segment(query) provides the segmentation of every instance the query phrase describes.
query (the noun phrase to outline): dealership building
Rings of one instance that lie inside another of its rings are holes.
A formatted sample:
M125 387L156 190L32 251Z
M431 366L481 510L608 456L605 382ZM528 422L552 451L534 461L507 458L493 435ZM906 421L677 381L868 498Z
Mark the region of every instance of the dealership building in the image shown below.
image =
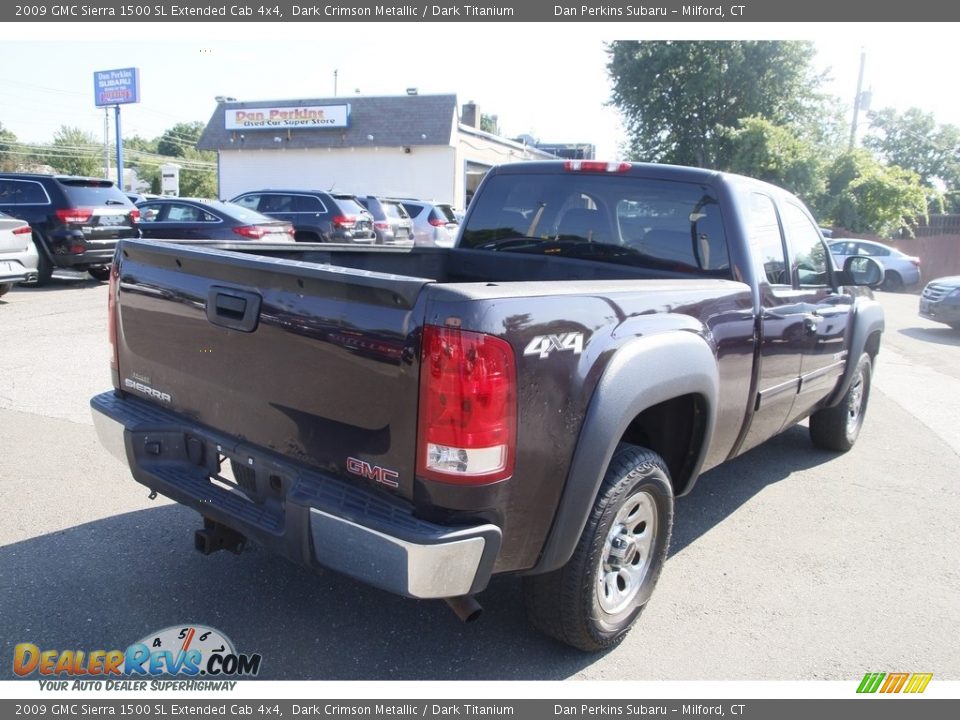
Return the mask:
M332 190L336 192L428 199L462 208L488 169L503 162L556 158L551 153L480 130L480 114L475 103L465 103L460 114L456 94L410 95L369 97L359 96L277 101L220 101L196 147L217 152L220 197L228 199L246 191L271 188Z

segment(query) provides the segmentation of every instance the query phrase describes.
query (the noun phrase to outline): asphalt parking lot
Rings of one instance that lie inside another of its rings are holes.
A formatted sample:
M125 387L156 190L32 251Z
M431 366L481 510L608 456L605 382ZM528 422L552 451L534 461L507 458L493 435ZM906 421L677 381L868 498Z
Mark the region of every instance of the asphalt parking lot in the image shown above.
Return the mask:
M443 604L397 598L331 573L316 575L254 547L237 556L221 552L206 558L192 550L198 515L161 498L154 501L96 441L87 404L90 396L109 387L105 286L83 277L59 277L44 290L16 289L0 300L0 509L0 678L10 678L13 646L24 641L51 648L121 648L154 630L187 622L214 626L230 636L239 650L263 654L262 676L271 679L335 679L857 680L870 670L932 672L939 679L960 680L960 502L960 334L916 316L916 296L879 294L888 322L864 432L854 450L842 456L813 449L805 427L794 428L746 455L703 476L693 494L679 501L671 556L645 616L619 648L588 656L545 639L525 624L517 579L497 579L480 598L486 611L481 621L465 627Z

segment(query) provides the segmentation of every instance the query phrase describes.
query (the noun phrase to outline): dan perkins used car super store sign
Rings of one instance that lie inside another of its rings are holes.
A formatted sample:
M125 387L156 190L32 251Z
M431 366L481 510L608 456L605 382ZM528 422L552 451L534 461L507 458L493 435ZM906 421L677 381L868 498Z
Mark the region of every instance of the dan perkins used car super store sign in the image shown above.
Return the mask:
M225 129L232 130L307 128L308 129L349 127L350 104L335 105L290 107L267 107L236 109L226 109L225 114Z

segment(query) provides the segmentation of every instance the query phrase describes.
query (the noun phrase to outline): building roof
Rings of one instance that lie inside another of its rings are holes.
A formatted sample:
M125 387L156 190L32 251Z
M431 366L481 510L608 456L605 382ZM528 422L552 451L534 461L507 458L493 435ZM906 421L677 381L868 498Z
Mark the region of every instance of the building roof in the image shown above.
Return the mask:
M430 95L364 96L245 102L223 102L218 104L197 144L199 150L258 149L277 149L276 137L281 137L285 148L393 147L425 145L450 145L457 117L457 97L453 94ZM350 105L350 126L346 128L229 130L225 129L225 111L273 107L284 108L345 104Z

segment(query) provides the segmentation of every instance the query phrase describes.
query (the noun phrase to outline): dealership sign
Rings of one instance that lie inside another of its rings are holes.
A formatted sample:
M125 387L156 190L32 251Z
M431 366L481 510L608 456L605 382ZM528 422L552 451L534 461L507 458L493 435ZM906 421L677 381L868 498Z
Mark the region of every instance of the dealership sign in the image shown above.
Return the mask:
M290 107L268 107L237 109L226 109L225 114L225 130L282 129L298 128L305 129L332 128L344 128L349 126L350 112L350 104L334 105Z
M126 68L113 70L96 71L94 75L95 105L99 107L123 104L136 103L140 102L139 73L139 68Z

